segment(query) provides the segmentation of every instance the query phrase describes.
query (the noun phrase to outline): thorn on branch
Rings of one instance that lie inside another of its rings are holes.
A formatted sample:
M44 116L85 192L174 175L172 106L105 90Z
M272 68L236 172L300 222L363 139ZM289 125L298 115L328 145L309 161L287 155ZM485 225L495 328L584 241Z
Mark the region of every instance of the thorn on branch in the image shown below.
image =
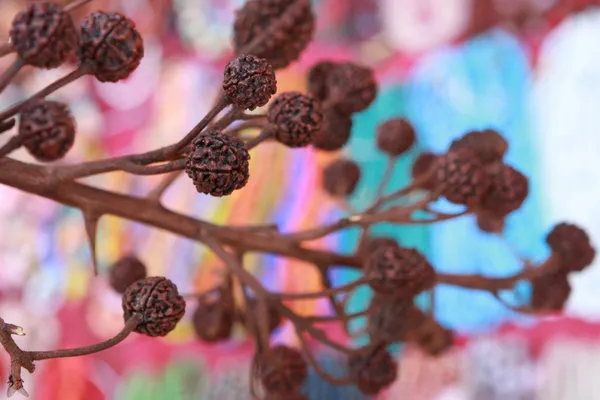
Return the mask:
M91 255L94 271L94 275L97 276L98 275L96 239L97 239L98 222L101 217L102 216L92 211L81 211L83 212L85 228L88 241L90 247Z

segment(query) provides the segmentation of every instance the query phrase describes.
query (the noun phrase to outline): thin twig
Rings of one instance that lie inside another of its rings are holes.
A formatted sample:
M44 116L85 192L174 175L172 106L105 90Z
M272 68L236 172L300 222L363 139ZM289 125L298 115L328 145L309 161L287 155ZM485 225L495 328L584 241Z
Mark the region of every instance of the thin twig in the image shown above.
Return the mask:
M58 358L82 356L99 352L105 350L118 344L124 340L141 323L143 319L140 314L135 314L128 319L123 329L114 337L103 342L88 346L78 348L49 351L32 351L24 352L34 360L41 360Z
M367 283L369 281L365 278L361 278L341 287L323 290L319 292L313 293L299 293L295 294L279 293L272 292L269 296L283 300L302 300L319 298L323 297L334 296L334 295L348 292L358 287Z
M245 143L245 147L249 150L257 146L263 142L271 138L272 136L271 132L267 129L264 129L260 134L252 139L251 139Z
M147 198L153 201L159 202L166 191L181 175L183 171L176 171L171 173L170 173L162 179L160 183L148 193Z
M66 5L63 10L67 12L70 12L92 1L93 0L76 0Z
M38 99L44 98L50 94L84 76L90 72L86 66L82 66L80 67L41 90L27 99L14 105L0 113L0 121L5 120L17 114L25 106Z
M19 56L11 65L0 77L0 92L1 94L4 90L25 64Z
M1 45L0 46L0 58L10 54L14 52L15 50L11 43L6 43Z

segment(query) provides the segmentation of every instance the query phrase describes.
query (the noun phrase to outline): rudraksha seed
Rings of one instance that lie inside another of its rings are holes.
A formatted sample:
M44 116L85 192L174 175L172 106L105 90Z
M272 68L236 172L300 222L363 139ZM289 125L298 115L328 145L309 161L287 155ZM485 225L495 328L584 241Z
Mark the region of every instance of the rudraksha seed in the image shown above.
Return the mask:
M115 82L127 78L139 65L144 55L144 46L142 37L135 27L135 22L119 13L98 11L86 16L81 25L81 42L78 54L79 60L82 65L91 68L93 75L101 82Z
M302 355L298 350L282 345L278 345L272 349L260 359L260 377L263 386L268 393L275 394L282 394L298 392L304 381L308 373L308 366Z
M368 395L375 395L390 385L396 380L398 371L398 366L396 362L389 353L383 347L370 354L360 354L351 356L348 362L349 376L361 392Z
M380 247L385 246L398 246L397 241L393 238L381 236L369 236L361 243L357 253L363 258L366 259Z
M379 149L392 157L396 157L402 154L411 148L415 142L416 136L414 128L407 120L400 118L394 118L384 122L377 128L377 144Z
M329 80L329 99L338 110L343 113L350 114L362 111L368 107L374 100L377 94L378 87L372 69L357 65L350 62L339 64L332 70Z
M479 204L482 197L489 187L490 182L489 177L480 160L472 152L467 149L460 149L455 151L451 151L439 157L434 166L434 173L435 187L443 187L442 195L449 201L456 204L461 204L469 206L474 206Z
M503 164L497 164L488 169L488 174L490 181L490 187L483 197L481 203L481 207L487 211L500 217L506 216L520 207L527 198L529 191L529 185L527 177L509 165Z
M126 321L135 314L142 315L142 322L136 327L135 331L141 334L153 337L161 336L165 336L174 329L185 313L186 303L183 297L179 295L176 285L168 279L163 277L149 277L138 281L128 287L122 298L122 306L124 313L124 320Z
M243 188L249 179L249 160L250 156L243 143L240 139L224 134L218 131L199 136L192 142L192 150L187 157L185 169L187 174L192 180L198 192L218 197L229 195L235 190Z
M323 120L321 124L321 129L314 133L313 138L313 146L319 150L328 151L335 151L340 149L346 145L351 135L352 123L352 119L349 115L341 113L332 107L330 107L323 110Z
M139 280L144 279L147 275L146 265L136 257L131 255L122 258L111 266L109 276L109 282L112 288L118 293L123 294L130 285Z
M77 32L71 16L58 5L50 2L36 2L29 5L26 10L19 12L13 19L10 34L11 42L19 56L25 64L31 65L40 68L49 69L59 67L77 46L78 40Z
M335 69L338 64L330 61L322 61L313 65L313 66L309 71L307 75L307 80L308 92L312 94L317 100L322 102L328 98L329 94L329 81L332 69Z
M39 161L46 162L54 161L64 157L74 144L75 136L75 122L68 108L65 104L54 101L38 100L24 107L20 114L19 135L24 138L24 145L30 154Z
M306 146L312 143L314 133L320 129L323 116L320 105L312 96L303 94L298 92L284 92L276 97L269 107L268 116L268 121L273 127L273 135L276 140L289 147L293 148Z
M230 338L233 327L235 314L233 304L227 301L220 301L220 299L209 299L201 298L195 311L192 318L194 330L198 338L208 343L212 343L226 340Z
M580 271L584 269L592 263L595 257L595 250L591 243L588 235L585 230L576 225L568 223L561 223L556 225L546 237L546 241L553 253L560 258L561 269L568 271Z
M268 304L267 309L267 314L269 334L278 328L281 323L282 317L278 310L274 307ZM251 315L255 318L253 322L260 322L259 311L259 302L255 299L248 299L246 302L246 307ZM244 314L241 319L244 324L248 325L248 321L246 319L246 314Z
M360 180L361 172L360 167L353 161L346 159L338 159L327 166L323 171L323 186L326 192L335 197L344 197L353 193L359 180Z
M429 318L419 327L416 337L416 341L420 348L427 354L431 356L436 357L444 353L453 346L454 336L452 331L445 328L433 319Z
M250 110L266 105L270 99L277 91L277 81L272 66L264 59L251 55L241 55L227 64L224 73L223 89L228 100L238 108Z
M367 258L365 268L365 276L369 281L369 285L379 294L390 296L400 299L410 299L433 286L436 279L436 274L433 268L426 258L414 248L405 248L395 245L389 245L380 247Z
M560 269L535 277L532 281L532 291L531 306L534 310L541 311L562 311L571 293L571 287L567 275L567 271Z
M430 152L423 152L414 160L411 170L411 176L413 181L420 180L419 187L426 190L433 190L435 187L435 181L433 173L428 178L428 173L432 172L432 168L439 156Z
M369 314L367 329L373 341L379 340L388 343L392 343L404 340L406 333L412 329L414 323L411 319L414 307L412 300L390 298L385 296L382 298L376 295L372 300L372 304L375 308L373 312Z
M487 129L482 131L471 131L467 133L460 138L452 142L450 146L450 151L456 150L460 148L468 148L481 160L483 164L489 164L501 161L508 149L508 143L504 137L498 132L492 129Z
M298 59L300 54L312 39L315 28L315 20L309 0L251 0L246 2L242 8L237 11L234 27L234 43L236 54L247 50L247 46L254 41L253 46L248 50L259 57L267 59L272 66L277 69L285 67L292 62ZM260 41L256 41L260 36Z

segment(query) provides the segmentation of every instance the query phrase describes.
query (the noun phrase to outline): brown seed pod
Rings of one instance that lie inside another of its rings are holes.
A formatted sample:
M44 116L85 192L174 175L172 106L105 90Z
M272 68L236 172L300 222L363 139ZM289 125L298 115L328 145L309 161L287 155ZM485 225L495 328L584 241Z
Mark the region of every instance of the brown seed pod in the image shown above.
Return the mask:
M422 312L416 308L411 300L392 298L375 295L371 303L375 308L373 312L369 314L367 329L373 341L382 341L385 343L393 343L399 341L403 341L408 333L421 323L421 319L425 318Z
M144 46L142 37L136 29L133 21L120 13L97 11L86 17L81 24L81 41L78 53L78 57L81 64L92 69L95 78L102 82L115 82L127 78L139 65L144 55Z
M312 96L303 94L298 92L284 92L276 97L269 107L268 116L268 120L273 128L273 135L276 140L285 145L293 148L306 146L312 143L314 133L320 129L323 116L320 105Z
M259 361L259 366L261 381L263 386L268 393L273 394L285 394L298 392L304 381L308 373L308 366L301 353L297 350L287 346L282 345L278 345L262 356Z
M118 293L123 294L130 285L139 280L144 279L147 275L146 265L136 257L132 255L129 255L120 259L110 267L109 282L112 288Z
M150 277L137 281L128 287L122 298L122 305L125 321L135 314L142 315L142 322L136 327L135 331L141 334L153 337L160 336L165 336L174 329L183 316L185 312L186 303L183 297L179 295L176 285L168 279L163 277Z
M377 132L377 145L380 150L392 157L397 157L409 150L414 145L416 138L415 128L407 120L400 118L395 118L386 121L379 125Z
M454 339L454 335L452 331L445 328L432 318L426 318L413 334L417 342L422 351L431 356L436 357L443 354L452 347Z
M11 43L24 63L35 67L47 69L56 68L62 64L78 45L78 37L77 32L71 16L58 5L50 2L36 2L30 4L25 10L18 13L13 19L10 34Z
M562 311L566 302L570 296L571 288L567 275L567 271L560 269L537 276L532 281L532 291L531 304L532 308L538 311Z
M568 223L558 223L546 237L546 241L555 255L560 259L561 269L568 271L581 271L590 265L593 261L595 257L595 250L591 243L588 235L585 230L576 225Z
M398 372L398 365L389 353L383 348L379 348L371 354L360 354L350 357L348 364L349 375L361 392L368 395L375 395L390 385L396 380Z
M449 152L439 157L434 166L434 173L435 187L443 187L442 195L449 201L456 204L461 204L469 206L475 206L479 204L482 197L490 186L490 180L488 175L484 169L480 159L467 149L462 149Z
M466 148L472 151L480 159L483 164L490 164L502 161L505 154L508 149L508 143L504 137L498 132L495 130L487 129L482 131L471 131L467 133L460 138L452 142L450 146L449 151L457 150L462 148Z
M330 61L322 61L313 65L313 66L309 71L307 75L307 80L308 92L321 102L325 100L329 97L329 81L332 69L335 69L338 64Z
M187 174L192 180L198 192L218 197L229 195L235 190L243 188L249 179L249 160L250 156L243 143L240 139L222 133L217 131L200 136L192 142L192 150L187 157L185 169Z
M355 162L345 159L338 159L327 166L323 171L323 186L326 192L335 197L344 197L353 193L360 178L361 173L360 168Z
M321 129L314 133L313 138L313 146L319 150L328 151L335 151L344 147L350 138L352 126L352 119L349 115L341 113L332 107L330 107L323 110L323 120L321 124Z
M424 180L420 183L419 187L426 190L433 190L435 187L435 181L433 173L429 178L425 179L426 175L431 172L432 168L437 160L439 156L430 152L423 152L417 157L413 163L411 170L411 176L413 181L418 180Z
M57 160L65 156L68 151L72 148L75 138L75 122L66 104L53 101L39 100L26 105L21 111L20 116L19 135L23 138L25 147L31 155L39 161L45 162L49 162Z
M267 60L276 69L283 68L299 58L301 53L312 39L315 28L315 20L309 0L249 0L237 11L234 26L234 44L236 53L249 52Z
M503 217L520 208L527 197L529 192L529 186L527 177L512 167L505 164L496 164L488 169L488 174L490 181L490 186L482 198L481 203L481 208L499 217Z
M396 240L392 238L380 236L370 236L361 242L357 251L361 258L366 259L380 247L385 246L399 246Z
M232 297L222 291L218 298L213 298L201 297L198 302L198 305L192 317L194 330L198 338L208 343L212 343L226 340L230 338L233 327L235 316L235 311Z
M374 100L377 94L378 89L373 70L350 62L338 64L332 70L328 80L329 94L328 101L341 112L346 114L350 114L362 111L368 107Z
M415 249L411 248L403 248L399 246L389 245L391 246L381 246L367 258L365 266L365 277L369 279L369 284L377 293L402 299L408 300L433 286L435 282L436 276L434 269L425 257Z
M258 107L266 105L270 99L277 91L277 81L271 65L264 59L251 55L241 55L228 63L225 69L224 74L223 89L227 98L232 104L241 109L253 110Z
M255 299L247 299L246 304L247 311L240 316L241 322L248 327L252 323L256 322L260 322L259 311L259 302ZM282 317L277 308L273 307L270 304L267 308L267 314L269 334L278 328L282 321ZM252 321L248 321L247 318L248 314L252 316Z

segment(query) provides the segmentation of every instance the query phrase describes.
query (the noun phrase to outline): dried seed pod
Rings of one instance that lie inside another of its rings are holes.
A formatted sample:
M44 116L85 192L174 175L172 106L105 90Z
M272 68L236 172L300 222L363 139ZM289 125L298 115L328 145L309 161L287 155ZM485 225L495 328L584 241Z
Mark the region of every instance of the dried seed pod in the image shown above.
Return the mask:
M452 347L454 339L454 335L452 331L445 328L432 318L426 318L422 324L418 328L414 334L417 343L423 352L431 356L436 357L444 353Z
M139 65L144 55L144 46L142 37L136 29L133 21L119 13L98 11L86 16L81 25L81 42L78 53L79 60L81 64L92 69L94 76L101 82L115 82L127 78Z
M413 180L423 180L419 186L426 190L433 190L435 187L435 180L432 174L430 178L425 179L426 175L431 171L437 160L439 156L435 154L428 152L423 152L417 157L413 163L411 170L411 176Z
M234 44L236 53L249 52L267 60L276 69L283 68L299 58L300 54L312 39L315 27L315 20L309 0L249 0L237 11L234 26Z
M284 394L298 392L304 381L308 373L308 366L301 353L297 350L287 346L282 345L278 345L260 358L260 376L263 386L268 393L273 394Z
M576 225L568 223L558 223L546 237L546 241L552 251L560 260L561 268L566 271L581 271L591 264L595 257L595 248L590 244L590 239L586 231Z
M400 118L395 118L386 121L379 125L377 132L377 144L379 149L392 157L397 157L409 150L415 142L416 138L416 134L413 126L407 120Z
M399 246L389 245L391 246L381 246L367 258L365 266L365 275L369 280L369 284L377 293L407 300L426 290L431 288L435 283L436 275L434 269L425 257L415 249L411 248L403 248Z
M183 316L185 312L186 303L183 297L179 295L176 285L168 279L163 277L150 277L137 281L128 287L122 298L122 306L124 314L124 320L126 321L135 314L142 315L142 322L136 327L135 331L141 334L153 337L160 336L165 336L174 329Z
M532 292L531 305L533 309L540 311L562 311L566 302L570 296L571 288L567 275L567 271L561 269L537 276L532 281Z
M25 147L31 155L39 161L48 162L57 160L65 156L68 151L72 148L75 138L75 122L66 104L53 101L39 100L31 103L22 108L20 115L19 135L23 138Z
M192 317L194 330L198 338L208 343L212 343L226 340L230 338L233 327L235 315L234 305L232 299L228 299L223 294L220 298L214 299L209 299L202 296L199 300L198 305Z
M328 81L329 91L329 100L333 106L343 113L350 114L362 111L368 107L374 100L377 94L377 84L372 69L357 65L353 63L348 62L337 65L332 71Z
M323 186L326 192L335 197L344 197L350 195L355 189L361 174L360 167L353 161L345 159L338 159L327 166L323 171Z
M36 2L29 5L26 10L19 12L13 19L10 34L10 40L16 51L25 64L46 69L56 68L62 64L77 46L78 42L77 31L70 15L62 9L59 5L48 2Z
M224 73L223 89L227 98L232 104L241 109L253 110L258 107L266 105L270 99L277 91L277 81L271 65L264 59L251 55L241 55L227 64Z
M123 294L130 285L139 280L144 279L147 275L146 265L136 257L132 255L130 255L120 259L110 267L109 282L112 288L118 293Z
M255 299L248 299L246 302L247 313L251 315L253 320L248 322L246 313L241 316L241 320L247 327L250 322L260 322L259 318L259 302ZM269 334L278 328L282 321L282 317L279 311L274 307L268 304L267 309L267 314Z
M389 353L383 348L379 348L371 354L362 354L351 356L348 363L349 375L361 392L368 395L375 395L390 385L396 380L398 371L398 365Z
M322 102L329 97L329 81L332 69L335 69L338 64L330 61L322 61L313 65L313 66L309 71L307 75L307 80L308 92L312 94L317 100Z
M289 147L303 147L312 143L314 133L320 129L323 116L319 103L311 96L296 92L284 92L276 97L269 107L268 116L268 120L273 128L273 135L275 139Z
M450 146L449 151L457 150L462 148L466 148L470 150L481 160L483 164L489 164L502 161L505 154L508 149L508 143L504 137L497 131L491 129L487 129L482 131L470 131L458 139L453 141Z
M490 186L490 180L488 175L484 169L480 159L467 149L461 149L449 152L444 155L439 157L434 166L434 173L435 187L443 187L442 195L449 201L456 204L461 204L469 206L474 206L479 204L482 197Z
M415 319L415 316L424 318L424 315L416 308L411 300L392 298L375 295L372 301L372 305L376 308L373 312L369 314L367 328L373 342L378 341L382 341L386 343L392 343L404 340L408 332L414 329L416 323L421 323ZM413 312L416 309L418 313Z
M243 188L249 179L249 161L250 156L243 143L240 139L226 135L218 131L200 136L193 141L191 151L187 157L185 169L187 174L192 180L198 192L218 197L229 195L235 190Z
M357 252L360 256L365 259L375 252L379 247L386 246L399 246L396 240L392 238L380 236L370 236L365 239L360 245Z
M323 120L321 124L321 129L314 133L313 138L313 146L319 150L328 151L335 151L341 149L348 141L350 139L352 126L352 119L349 115L341 113L332 107L330 107L323 110Z
M505 164L497 164L488 169L488 173L490 181L490 186L488 190L484 195L481 202L481 207L492 214L503 217L520 208L527 197L529 192L529 186L527 177L512 167Z

